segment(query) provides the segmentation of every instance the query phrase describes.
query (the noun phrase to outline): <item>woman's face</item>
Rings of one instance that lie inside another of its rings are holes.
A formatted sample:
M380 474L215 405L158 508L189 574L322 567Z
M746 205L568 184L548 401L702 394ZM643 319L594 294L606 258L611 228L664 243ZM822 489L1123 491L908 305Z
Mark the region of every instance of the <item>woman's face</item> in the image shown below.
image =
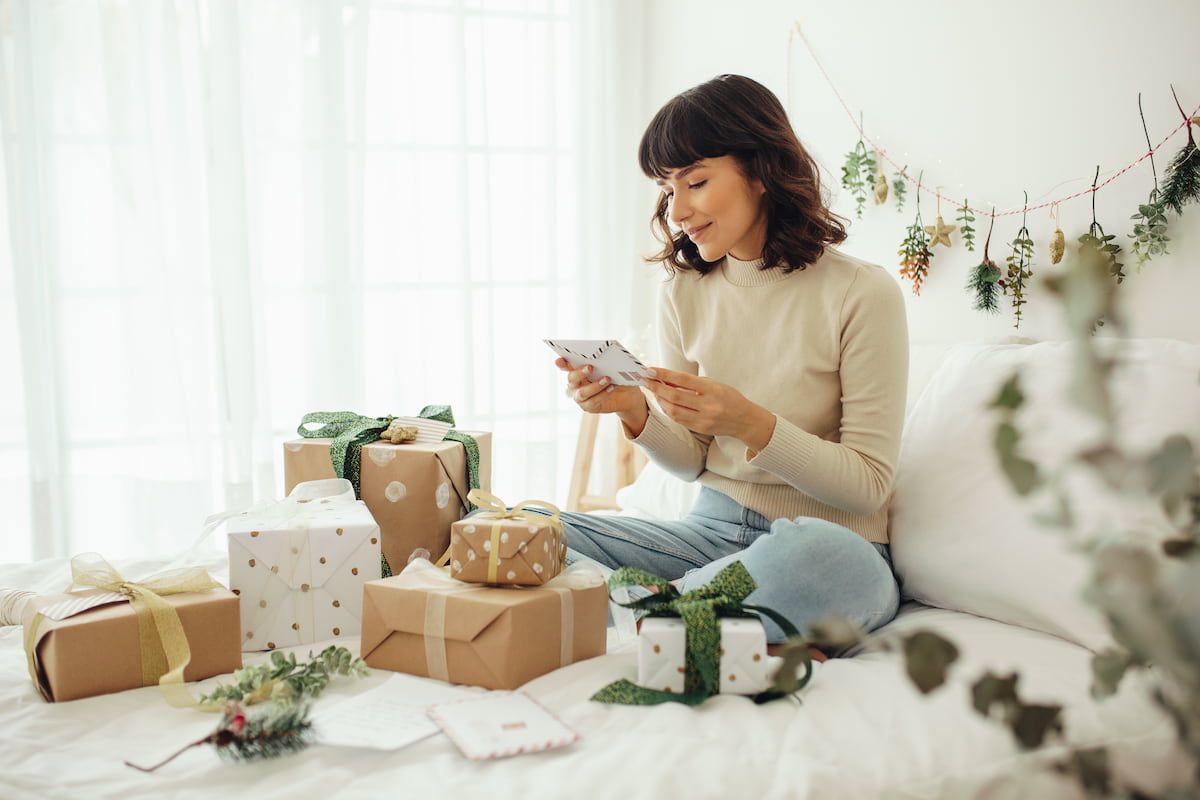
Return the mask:
M667 171L667 176L656 181L668 197L667 215L670 223L684 232L696 246L705 261L713 262L729 254L740 260L753 260L761 257L765 245L767 225L764 197L765 189L759 180L747 180L734 157L726 155L716 158L702 159L689 166Z

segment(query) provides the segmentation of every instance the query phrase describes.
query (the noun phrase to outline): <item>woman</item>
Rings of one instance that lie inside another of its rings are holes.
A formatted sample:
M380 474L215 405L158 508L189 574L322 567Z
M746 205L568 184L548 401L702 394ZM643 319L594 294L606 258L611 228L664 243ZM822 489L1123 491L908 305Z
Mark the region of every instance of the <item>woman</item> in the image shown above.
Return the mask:
M674 97L653 118L638 147L641 167L662 189L653 220L664 249L652 258L669 270L659 301L660 362L645 390L589 378L590 367L574 370L561 358L555 364L567 373L567 393L585 412L617 414L628 437L671 474L703 486L693 509L682 521L654 521L573 513L562 515L569 550L609 566L635 565L689 589L705 583L733 560L741 560L759 586L747 601L774 608L806 634L813 624L836 614L869 631L892 619L900 599L888 552L887 507L899 445L906 391L908 346L904 305L899 286L884 270L831 249L847 237L841 220L825 206L816 165L797 139L778 99L767 88L745 77L726 74ZM776 624L767 623L771 642L785 638Z

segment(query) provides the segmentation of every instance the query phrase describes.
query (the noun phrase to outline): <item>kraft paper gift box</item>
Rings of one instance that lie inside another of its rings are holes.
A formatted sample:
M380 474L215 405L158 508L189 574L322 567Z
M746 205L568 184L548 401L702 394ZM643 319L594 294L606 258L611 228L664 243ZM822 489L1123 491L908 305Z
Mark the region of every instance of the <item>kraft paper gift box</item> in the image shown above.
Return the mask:
M563 666L605 653L608 597L603 576L589 566L572 567L547 584L536 587L495 587L458 581L424 559L415 559L400 574L365 584L361 655L370 667L495 689L510 690Z
M727 617L719 619L721 628L719 694L755 694L769 688L782 662L780 658L767 655L765 630L758 619ZM638 685L657 690L683 693L685 686L686 630L683 621L676 617L644 617L641 622L638 638Z
M362 446L361 461L360 495L380 526L383 554L395 573L403 568L414 549L423 548L435 559L445 552L449 543L450 525L464 516L469 508L467 497L470 490L464 446L454 440L427 444L411 443L395 444L379 441ZM336 477L329 454L330 438L302 438L284 443L284 470L286 492L301 482ZM462 431L475 439L479 449L479 481L481 489L491 489L491 432Z
M245 651L265 650L358 635L361 629L362 587L366 581L380 578L380 529L364 502L355 499L351 483L343 478L299 483L284 500L261 509L253 509L230 519L227 524L231 589L241 597L241 648Z
M119 580L104 588L33 597L27 602L23 617L25 643L30 674L41 695L48 701L59 702L154 685L173 668L186 661L179 680L192 681L233 672L243 666L238 631L238 597L209 578L201 569L174 571L188 579L201 575L209 589L171 593L162 587L171 581L160 575L138 584ZM171 624L156 624L142 594L143 587L154 587L158 599L167 605ZM167 698L174 706L193 702L180 681L169 687L170 674L163 684ZM181 628L183 642L173 640L162 631L173 627L176 620ZM112 591L119 582L123 591Z
M564 567L566 545L557 507L538 501L526 501L510 509L496 496L484 491L472 490L468 498L483 510L451 525L449 561L451 576L461 581L494 584L539 585L556 577ZM537 505L551 512L549 516L529 510Z

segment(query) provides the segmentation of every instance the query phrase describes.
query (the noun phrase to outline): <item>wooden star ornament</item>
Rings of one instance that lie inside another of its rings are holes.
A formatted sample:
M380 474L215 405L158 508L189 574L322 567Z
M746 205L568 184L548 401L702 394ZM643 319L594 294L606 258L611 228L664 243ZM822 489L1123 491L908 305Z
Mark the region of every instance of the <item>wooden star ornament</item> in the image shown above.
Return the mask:
M940 243L947 247L951 246L949 235L955 230L957 226L945 224L941 215L938 215L934 225L923 226L923 230L930 236L930 247Z

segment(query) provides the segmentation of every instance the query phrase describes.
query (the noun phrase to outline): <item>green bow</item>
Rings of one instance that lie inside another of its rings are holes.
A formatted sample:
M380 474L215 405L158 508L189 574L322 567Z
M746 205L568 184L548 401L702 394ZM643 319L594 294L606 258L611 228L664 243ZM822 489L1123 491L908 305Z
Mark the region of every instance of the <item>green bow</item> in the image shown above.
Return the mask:
M767 702L795 691L807 684L812 674L811 657L805 642L790 621L771 609L742 602L758 586L741 562L735 561L723 569L707 584L681 594L669 581L634 567L622 567L611 575L608 586L610 594L618 588L634 586L653 587L657 592L619 605L645 612L646 616L677 616L684 622L686 633L685 686L682 694L649 689L621 679L601 689L591 699L602 702L643 705L674 701L695 706L717 692L719 684L720 617L767 617L777 623L788 638L784 646L785 656L772 688L753 696L755 703ZM802 663L806 673L797 681L794 670Z
M334 437L330 447L330 456L336 477L349 479L354 488L356 497L361 497L361 446L378 440L396 416L372 417L363 416L350 412L312 412L304 416L296 432L304 438ZM443 439L460 442L465 447L469 489L479 488L479 451L477 441L470 435L450 429ZM455 425L452 408L447 405L430 405L423 408L418 417ZM470 511L477 507L468 502ZM311 423L317 427L308 428Z

